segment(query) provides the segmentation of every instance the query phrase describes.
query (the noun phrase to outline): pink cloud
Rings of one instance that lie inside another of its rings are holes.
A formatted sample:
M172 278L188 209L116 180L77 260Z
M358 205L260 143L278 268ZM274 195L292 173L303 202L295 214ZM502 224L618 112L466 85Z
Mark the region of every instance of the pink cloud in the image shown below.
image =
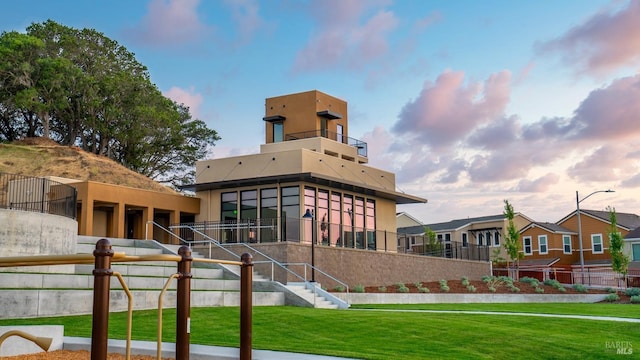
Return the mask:
M506 71L493 75L482 84L472 83L465 86L463 72L446 71L439 76L435 83L426 82L418 98L406 104L401 112L399 121L393 126L392 131L398 135L415 137L433 147L449 146L463 139L475 128L502 114L508 102L510 93L509 88L510 74Z
M547 192L551 187L559 182L559 175L553 173L549 173L541 177L533 180L526 179L522 179L518 184L516 188L517 191L528 192L535 192L540 193Z
M618 179L622 172L623 174L631 165L624 155L627 150L625 146L607 145L603 145L574 165L567 170L568 175L574 178L584 181L610 181Z
M387 5L389 1L359 1L325 0L311 3L310 13L318 25L317 30L303 49L298 52L293 67L294 72L320 70L337 66L345 66L349 68L360 67L365 63L379 58L387 52L389 47L387 36L397 25L398 21L395 15L390 11L379 10L372 15L369 14L371 10Z
M200 2L199 0L151 0L148 5L148 11L136 28L129 30L133 39L143 44L154 47L183 45L194 42L212 32L213 28L203 23L198 15L197 8Z
M595 75L604 75L624 66L636 66L640 61L640 0L630 0L627 7L614 13L604 10L599 12L582 24L571 29L561 37L539 45L538 52L542 55L557 53L561 55L563 61L570 66L577 66L579 73L587 73Z
M576 111L572 126L577 129L576 137L594 139L621 140L627 138L640 136L640 94L640 74L633 77L627 77L613 81L608 87L592 91Z
M193 88L187 90L177 87L173 87L167 91L163 93L163 95L173 100L179 104L183 104L189 107L191 114L193 118L197 118L202 120L201 106L203 101L203 97L201 94L193 92Z

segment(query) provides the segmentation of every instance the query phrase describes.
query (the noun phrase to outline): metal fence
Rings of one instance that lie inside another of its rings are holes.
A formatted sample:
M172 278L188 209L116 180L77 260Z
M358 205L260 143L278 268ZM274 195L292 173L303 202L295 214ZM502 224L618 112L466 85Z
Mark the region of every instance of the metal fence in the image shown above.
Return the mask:
M0 208L24 211L44 213L59 215L75 219L77 215L77 192L74 187L44 178L32 177L14 174L0 173Z
M575 271L555 268L539 269L524 268L517 270L517 278L528 277L535 278L542 282L546 280L556 280L565 285L582 284L589 287L600 288L619 288L630 287L640 287L640 271L636 270L629 270L626 278L610 269L587 269L583 272L576 270ZM512 277L516 276L516 269L512 268L508 270L505 268L494 268L492 273L496 276L508 276Z

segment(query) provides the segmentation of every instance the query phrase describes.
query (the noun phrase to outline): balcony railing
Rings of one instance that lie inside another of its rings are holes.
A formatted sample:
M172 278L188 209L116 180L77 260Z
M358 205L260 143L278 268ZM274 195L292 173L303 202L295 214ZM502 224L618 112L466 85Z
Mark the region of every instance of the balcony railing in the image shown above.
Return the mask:
M345 144L356 147L358 155L365 157L367 157L367 143L363 141L354 138L348 137L342 134L326 130L314 130L312 131L308 131L296 133L288 134L285 135L285 141L297 140L309 138L322 137L326 138Z
M0 208L33 212L47 213L52 214L59 215L75 219L77 211L77 193L74 187L44 178L31 177L13 174L0 173Z

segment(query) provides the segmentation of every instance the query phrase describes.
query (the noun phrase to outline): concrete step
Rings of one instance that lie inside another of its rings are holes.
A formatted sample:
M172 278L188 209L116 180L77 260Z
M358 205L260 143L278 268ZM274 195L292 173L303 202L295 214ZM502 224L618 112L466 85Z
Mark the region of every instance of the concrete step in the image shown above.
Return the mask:
M300 285L296 284L292 285L287 284L286 287L304 299L310 304L312 304L315 308L336 309L339 307L337 305L320 295L316 294L310 289L306 288L304 284Z

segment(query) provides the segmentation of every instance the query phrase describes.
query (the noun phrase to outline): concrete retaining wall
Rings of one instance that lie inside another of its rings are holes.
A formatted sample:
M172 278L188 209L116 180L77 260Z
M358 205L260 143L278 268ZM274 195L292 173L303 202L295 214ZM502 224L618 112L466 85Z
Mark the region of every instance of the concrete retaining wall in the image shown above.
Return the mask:
M77 232L78 226L75 220L62 216L40 213L4 209L0 209L0 256L4 257L13 256L44 255L67 255L76 253ZM73 265L61 265L59 266L35 266L16 268L2 268L3 272L15 271L24 272L73 272Z
M61 350L63 346L64 327L60 325L38 325L34 326L0 326L0 336L9 331L18 330L33 336L40 337L51 338L52 340L49 351ZM0 357L13 356L43 352L41 348L29 340L23 338L18 336L10 336L5 340L0 348Z
M458 279L465 276L472 280L479 280L485 275L491 275L490 263L484 262L439 258L417 255L403 254L320 246L315 246L314 251L314 261L317 268L346 283L351 287L356 285L371 286L391 285L399 282L408 283L436 281L442 279ZM311 263L311 246L306 244L288 243L275 243L271 244L250 244L254 248L283 263ZM282 282L298 282L302 280L276 268L274 270L275 280ZM330 289L339 284L316 271L316 281L321 283L323 287ZM255 269L263 276L270 277L271 271L270 265L255 264ZM213 258L228 258L229 254L218 248L212 248ZM234 245L227 248L238 254L248 251L246 247L239 245ZM303 266L290 266L290 268L301 275L305 273ZM266 259L258 254L253 254L255 263ZM307 267L306 275L309 280L312 273Z
M424 304L447 303L593 303L605 300L607 294L572 294L568 295L560 294L411 294L355 293L337 293L335 295L352 304Z

